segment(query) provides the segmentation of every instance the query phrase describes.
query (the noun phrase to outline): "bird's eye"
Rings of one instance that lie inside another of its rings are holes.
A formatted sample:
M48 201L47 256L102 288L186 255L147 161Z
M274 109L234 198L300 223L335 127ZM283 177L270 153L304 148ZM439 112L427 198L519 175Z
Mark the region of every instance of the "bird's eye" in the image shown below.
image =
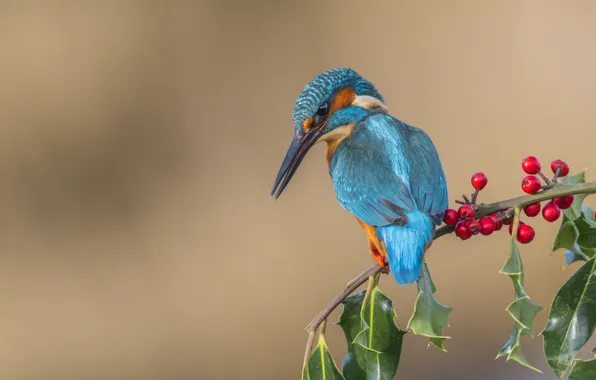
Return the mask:
M329 104L326 102L319 107L316 116L321 117L326 117L329 111Z

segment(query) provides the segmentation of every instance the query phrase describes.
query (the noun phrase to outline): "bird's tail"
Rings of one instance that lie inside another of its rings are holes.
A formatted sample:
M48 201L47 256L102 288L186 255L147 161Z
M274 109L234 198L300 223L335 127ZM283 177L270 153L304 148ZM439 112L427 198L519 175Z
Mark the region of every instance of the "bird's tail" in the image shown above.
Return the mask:
M384 242L391 272L392 272L395 279L401 286L415 282L420 276L423 258L426 247L430 243L433 236L435 227L431 217L417 210L407 213L408 221L407 225L403 226L398 226L392 225L374 228L380 241Z

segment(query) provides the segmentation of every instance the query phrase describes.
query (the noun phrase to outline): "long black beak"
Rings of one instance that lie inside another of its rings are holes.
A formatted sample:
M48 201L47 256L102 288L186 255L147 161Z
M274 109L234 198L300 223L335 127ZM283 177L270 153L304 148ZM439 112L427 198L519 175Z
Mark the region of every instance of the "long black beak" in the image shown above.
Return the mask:
M314 128L300 137L295 136L292 141L285 157L278 172L271 194L276 200L279 197L286 187L295 173L306 154L316 141L320 132Z

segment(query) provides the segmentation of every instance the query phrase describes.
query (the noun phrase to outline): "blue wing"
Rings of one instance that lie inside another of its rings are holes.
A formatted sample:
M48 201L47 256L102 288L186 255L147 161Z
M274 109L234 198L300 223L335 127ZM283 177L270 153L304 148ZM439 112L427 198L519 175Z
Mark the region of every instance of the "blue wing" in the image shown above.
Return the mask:
M448 207L448 190L444 172L437 150L428 135L420 129L412 126L407 126L410 131L410 136L408 148L409 153L408 158L413 169L410 173L410 184L418 209L430 215L436 225L441 224L443 218L444 212Z
M340 144L330 162L330 172L338 199L342 206L365 223L372 226L401 225L408 224L404 217L410 211L419 210L431 216L436 225L440 224L444 211L448 205L447 187L443 170L436 148L426 133L419 129L408 125L388 115L381 114L366 118L356 126L353 133Z
M444 172L436 148L426 133L419 129L408 125L388 115L381 114L369 117L357 125L352 134L340 143L330 163L330 171L338 199L342 206L368 225L375 226L376 235L385 245L392 273L399 284L407 284L415 281L419 276L426 246L432 238L435 226L441 223L444 211L448 206L448 195Z

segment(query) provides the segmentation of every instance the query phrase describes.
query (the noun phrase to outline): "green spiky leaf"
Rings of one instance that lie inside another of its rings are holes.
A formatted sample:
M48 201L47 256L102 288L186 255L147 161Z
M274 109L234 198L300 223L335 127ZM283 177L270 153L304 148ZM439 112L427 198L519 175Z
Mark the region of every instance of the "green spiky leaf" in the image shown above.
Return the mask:
M324 335L321 334L317 345L312 352L302 372L302 380L345 380L342 374L337 367L330 353L325 341Z
M424 264L422 274L418 282L418 294L414 311L408 323L408 327L414 334L424 336L429 338L429 345L431 344L443 351L447 351L444 345L444 340L451 338L443 334L443 329L448 326L448 315L453 309L438 302L434 295L436 289L425 262Z
M562 220L560 228L554 240L552 252L562 249L566 250L564 253L566 257L565 266L578 261L585 261L592 257L596 254L596 222L593 218L593 210L588 206L578 204L576 208L582 210L578 217L574 211L564 210L564 214ZM586 197L580 199L576 198L574 203L582 200ZM570 217L574 218L573 221Z
M554 242L553 251L563 248L567 250L565 253L567 259L566 265L581 260L585 261L596 254L596 221L594 221L594 214L591 208L583 203L588 194L575 194L572 206L562 212L563 216L561 226ZM572 185L585 183L586 168L582 171L564 178L560 182L564 185Z
M527 295L524 284L524 274L522 261L515 238L512 238L510 244L510 257L500 270L499 273L509 276L512 281L514 289L514 300L506 309L514 321L514 325L507 341L497 355L497 358L505 357L506 361L513 360L536 372L542 372L529 363L523 354L520 340L523 335L533 336L533 328L535 317L544 308L535 302ZM516 216L519 217L519 211Z
M362 365L358 363L358 359L353 344L356 337L364 328L364 324L361 315L362 304L365 296L365 291L363 290L348 297L342 302L343 306L342 312L337 322L343 330L347 341L348 351L343 361L342 370L345 376L349 379L358 379L365 378L365 373Z
M556 251L559 249L565 249L572 250L577 241L579 236L579 232L576 227L574 223L567 218L563 217L563 221L559 230L554 240L552 251Z
M571 370L568 380L592 380L596 379L596 359L586 360L582 360L576 359Z
M544 336L544 351L549 365L560 378L568 369L579 350L585 345L592 335L596 326L596 259L592 258L587 262L559 289L552 303L547 325L541 334Z
M565 215L569 220L573 221L578 218L582 215L582 209L581 205L588 194L574 194L574 201L571 207L563 211L563 215ZM570 175L564 178L560 182L561 184L568 185L582 184L585 183L585 174L587 169L585 169L573 175Z
M497 358L504 357L506 358L506 361L513 360L519 363L528 368L541 373L541 371L530 364L524 356L521 348L520 339L523 334L523 329L516 323L513 327L510 336L505 344L498 353Z
M578 231L577 243L581 250L586 254L591 257L593 256L594 250L596 247L596 222L590 219L586 214L582 212L582 215L573 222Z
M405 331L399 329L395 322L396 314L391 301L380 290L378 286L378 274L369 285L368 295L363 290L343 300L343 311L337 323L342 327L348 343L348 353L344 359L342 369L346 379L393 379L398 368Z

